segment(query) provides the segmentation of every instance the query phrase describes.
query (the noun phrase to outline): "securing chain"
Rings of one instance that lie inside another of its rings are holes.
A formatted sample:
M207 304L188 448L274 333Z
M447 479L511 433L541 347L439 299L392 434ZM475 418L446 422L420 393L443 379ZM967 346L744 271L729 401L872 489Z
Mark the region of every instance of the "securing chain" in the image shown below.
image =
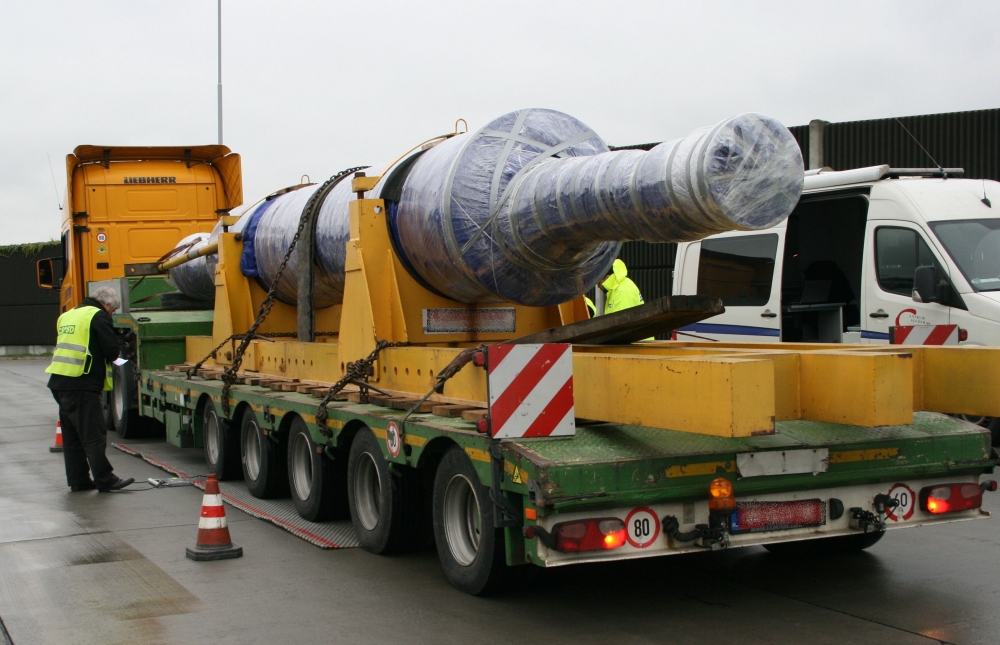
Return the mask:
M245 334L235 334L224 341L211 352L189 372L189 377L210 357L215 355L218 350L227 343L238 338L240 343L235 352L231 364L225 368L221 378L224 384L221 395L221 404L224 415L228 417L230 413L228 393L234 383L244 355L252 339L264 337L256 332L272 309L280 280L294 251L296 244L309 221L313 210L318 209L319 204L333 186L340 182L344 178L368 167L368 166L350 168L339 172L326 181L312 196L301 214L298 227L265 297L260 305L256 319ZM320 199L313 199L320 195Z
M331 386L317 407L316 416L316 422L321 433L327 437L332 437L332 432L326 427L327 411L327 406L334 396L342 390L348 384L358 385L362 403L369 403L368 390L372 389L388 397L388 393L370 384L368 378L374 375L374 363L377 359L380 352L386 348L408 346L410 342L391 342L384 340L378 340L374 349L367 357L347 363L345 371L345 376Z

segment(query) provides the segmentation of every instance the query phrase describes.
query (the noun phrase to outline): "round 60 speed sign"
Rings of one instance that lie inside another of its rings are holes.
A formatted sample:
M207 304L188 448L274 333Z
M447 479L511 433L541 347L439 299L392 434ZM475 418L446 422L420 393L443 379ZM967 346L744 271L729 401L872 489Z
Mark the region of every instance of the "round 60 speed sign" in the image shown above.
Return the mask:
M649 507L639 507L632 510L626 518L626 541L635 548L645 548L653 544L660 534L660 525L658 517Z
M915 507L915 495L913 490L905 484L901 483L897 483L888 490L888 495L900 503L895 509L887 509L886 514L887 518L894 522L905 521L912 517Z

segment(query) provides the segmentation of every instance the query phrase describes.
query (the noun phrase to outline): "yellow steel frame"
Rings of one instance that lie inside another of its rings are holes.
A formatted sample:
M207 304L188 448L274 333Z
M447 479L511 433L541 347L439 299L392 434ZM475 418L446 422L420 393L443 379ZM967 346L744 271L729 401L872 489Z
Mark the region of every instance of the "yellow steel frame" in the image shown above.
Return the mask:
M669 342L608 347L579 345L574 347L575 414L581 418L730 437L774 433L775 421L800 419L872 427L912 423L914 409L1000 417L1000 348L969 348ZM310 382L329 383L343 376L346 364L368 355L380 339L413 344L382 350L373 379L382 390L422 395L435 386L435 376L465 347L497 342L584 319L587 315L582 298L558 307L534 308L508 304L467 305L431 293L412 278L395 255L385 223L384 203L374 198L351 201L344 303L317 311L316 331L334 333L309 344L279 337L275 342L252 340L241 369ZM215 345L250 326L266 293L239 272L240 243L233 234L220 235L215 318L213 337L188 337L187 360L198 361ZM421 321L424 308L516 308L515 334L426 334ZM436 400L486 405L486 376L483 370L468 367L450 380ZM286 333L296 331L295 307L278 302L259 331ZM353 190L360 193L376 185L377 177L354 178ZM230 364L234 343L217 353L215 365Z

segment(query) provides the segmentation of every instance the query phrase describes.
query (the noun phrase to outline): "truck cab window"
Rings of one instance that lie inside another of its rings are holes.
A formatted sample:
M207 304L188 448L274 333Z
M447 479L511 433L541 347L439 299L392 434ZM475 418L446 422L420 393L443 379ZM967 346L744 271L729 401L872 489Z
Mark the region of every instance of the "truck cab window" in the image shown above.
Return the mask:
M882 227L876 230L875 245L878 283L883 291L910 297L913 289L914 273L918 266L934 265L942 275L946 275L943 269L922 237L914 230L906 228Z
M778 240L776 233L703 240L699 262L697 294L721 297L725 306L762 306L767 304L770 297Z

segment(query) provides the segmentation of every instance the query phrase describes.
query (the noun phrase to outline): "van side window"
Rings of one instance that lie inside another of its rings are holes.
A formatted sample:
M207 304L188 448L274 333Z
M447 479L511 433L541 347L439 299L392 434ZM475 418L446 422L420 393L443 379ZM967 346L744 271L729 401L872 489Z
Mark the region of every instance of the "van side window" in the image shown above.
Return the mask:
M698 273L697 294L721 297L725 306L763 306L769 302L778 241L777 234L763 234L717 239L706 239L702 241Z
M876 230L875 243L878 282L883 291L894 293L908 297L912 294L915 269L919 266L936 266L939 271L943 270L926 243L916 231L907 228L881 227Z

